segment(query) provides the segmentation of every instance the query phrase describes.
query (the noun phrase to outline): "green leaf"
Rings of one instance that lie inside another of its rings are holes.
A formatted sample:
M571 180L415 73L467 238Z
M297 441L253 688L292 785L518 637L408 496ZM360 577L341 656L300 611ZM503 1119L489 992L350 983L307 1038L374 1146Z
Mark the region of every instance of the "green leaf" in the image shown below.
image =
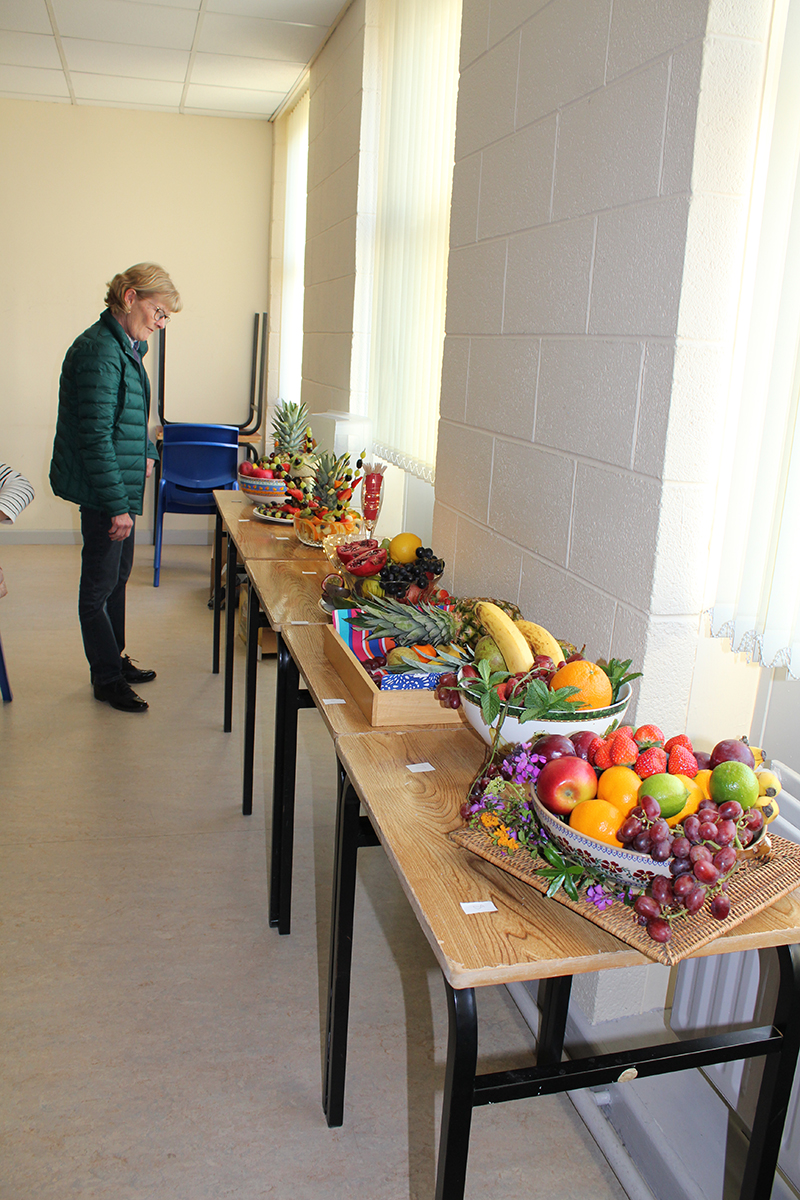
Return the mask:
M566 866L564 860L555 848L549 843L544 843L540 848L540 852L543 857L554 866L559 868L560 870L564 870Z
M489 690L481 697L481 709L484 720L487 726L491 726L498 716L503 705L495 690Z
M551 897L555 895L563 884L566 877L562 874L555 878L547 889L546 896Z
M577 902L579 897L575 881L569 873L566 873L563 878L563 886L565 891L570 899Z

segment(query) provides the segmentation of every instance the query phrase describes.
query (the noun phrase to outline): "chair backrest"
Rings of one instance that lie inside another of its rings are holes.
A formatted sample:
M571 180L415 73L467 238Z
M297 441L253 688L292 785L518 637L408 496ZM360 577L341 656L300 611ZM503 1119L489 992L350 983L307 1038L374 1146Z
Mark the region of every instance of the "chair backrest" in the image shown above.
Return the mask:
M172 444L180 442L205 442L234 444L238 445L239 430L237 426L184 423L168 423L163 426L162 440L164 444Z
M161 477L164 482L181 488L199 491L207 491L228 486L236 481L238 469L238 437L235 444L223 444L204 441L187 441L165 442L162 448Z

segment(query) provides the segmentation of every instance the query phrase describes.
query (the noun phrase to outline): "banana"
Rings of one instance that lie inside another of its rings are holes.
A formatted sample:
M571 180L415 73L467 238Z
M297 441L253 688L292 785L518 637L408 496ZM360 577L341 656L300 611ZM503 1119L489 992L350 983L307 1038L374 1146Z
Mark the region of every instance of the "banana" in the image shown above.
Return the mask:
M513 674L529 671L533 665L533 653L525 637L512 619L496 605L490 602L482 602L476 606L476 616L500 650L509 672Z
M765 825L767 825L776 819L779 814L779 807L777 803L774 799L766 797L761 797L758 803L763 815Z
M515 623L534 655L548 655L556 666L566 660L558 641L545 629L541 626L525 620L516 620Z
M766 768L761 768L756 771L759 787L759 796L770 798L778 795L782 789L781 781L778 775L774 772Z

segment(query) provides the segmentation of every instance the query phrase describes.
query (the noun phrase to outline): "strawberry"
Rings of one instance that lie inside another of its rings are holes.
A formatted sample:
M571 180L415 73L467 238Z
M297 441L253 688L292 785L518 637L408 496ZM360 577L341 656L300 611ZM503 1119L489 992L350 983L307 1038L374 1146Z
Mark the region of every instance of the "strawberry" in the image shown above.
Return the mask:
M625 725L623 726L619 726L614 732L613 736L624 734L632 738L633 734L633 727L629 725Z
M682 746L688 749L690 753L693 753L693 748L690 740L687 735L683 734L673 736L663 745L668 754L677 746Z
M594 766L600 770L604 770L612 765L610 750L611 748L610 739L600 741L599 747L597 747L591 760Z
M667 769L669 774L682 774L694 778L698 771L698 764L691 750L679 743L670 750Z
M639 751L636 743L630 735L619 730L613 737L610 752L612 765L619 765L632 766L637 759Z
M655 746L647 748L638 756L633 769L643 780L655 774L667 773L668 756L662 748Z
M664 740L664 734L658 727L652 724L646 724L639 727L633 734L633 738L640 747L640 749L644 749L655 746L663 746Z

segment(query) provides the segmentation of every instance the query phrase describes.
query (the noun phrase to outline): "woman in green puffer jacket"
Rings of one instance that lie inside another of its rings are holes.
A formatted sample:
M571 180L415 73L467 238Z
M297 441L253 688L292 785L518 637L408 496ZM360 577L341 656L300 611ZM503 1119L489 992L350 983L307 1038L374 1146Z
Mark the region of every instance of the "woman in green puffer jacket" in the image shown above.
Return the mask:
M68 351L62 367L57 425L49 478L55 494L80 506L83 547L79 602L81 629L95 697L123 711L145 711L148 706L132 689L130 684L154 680L156 672L138 669L125 654L125 591L133 560L135 516L142 513L145 479L151 474L157 451L148 437L150 387L142 362L149 336L183 307L179 295L166 272L154 263L139 263L112 279L105 299L106 307L98 321L77 338Z

